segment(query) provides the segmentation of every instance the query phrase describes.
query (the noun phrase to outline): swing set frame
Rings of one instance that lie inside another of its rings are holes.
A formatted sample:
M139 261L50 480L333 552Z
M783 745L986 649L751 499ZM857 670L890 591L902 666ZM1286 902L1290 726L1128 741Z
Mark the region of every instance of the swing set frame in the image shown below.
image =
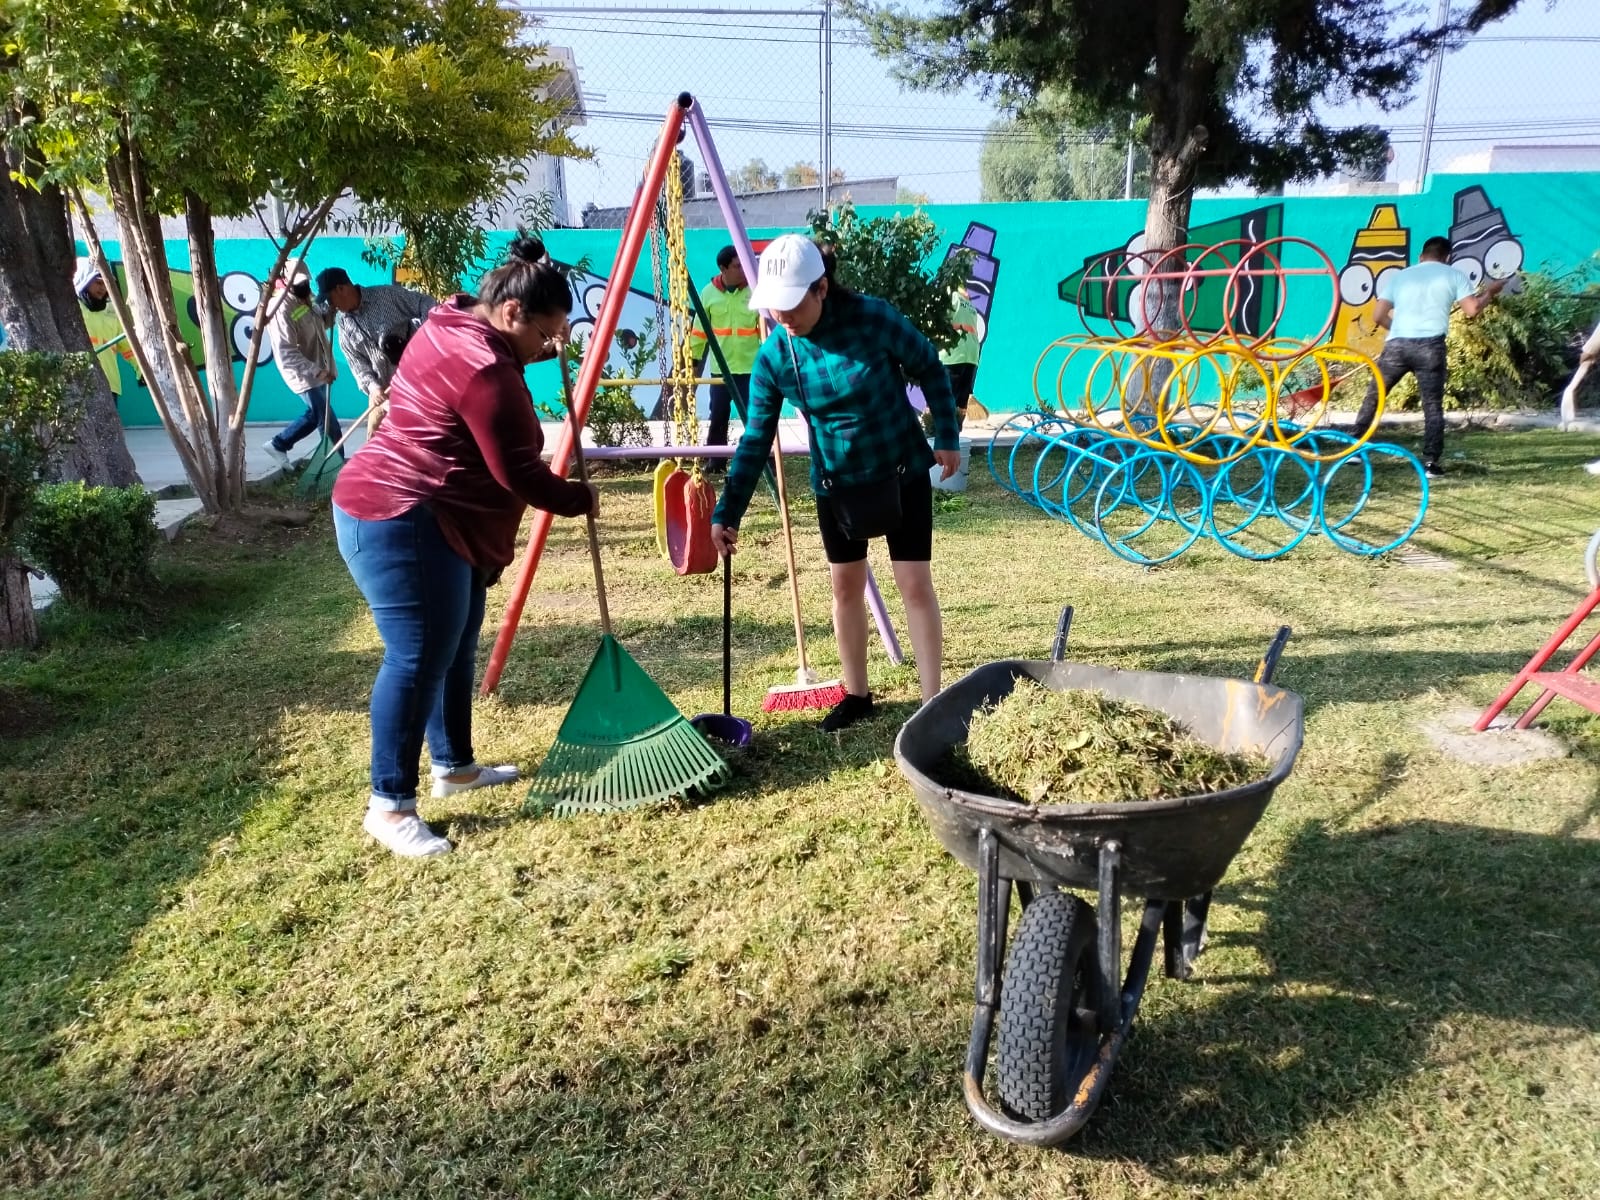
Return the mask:
M715 148L703 110L687 91L669 105L654 149L626 219L611 276L614 285L607 288L579 372L569 421L564 422L551 456L552 470L564 477L572 457L575 432L585 425L620 318L627 284L636 269L657 202L663 194L668 170L687 123L692 128L738 258L748 280L759 277L751 242ZM480 687L480 696L492 695L498 688L555 517L549 511L534 509L527 546L518 568ZM903 663L903 653L870 568L866 587L868 607L893 663ZM737 397L742 418L747 416L742 397ZM705 448L682 447L686 455ZM719 347L716 356L725 370Z

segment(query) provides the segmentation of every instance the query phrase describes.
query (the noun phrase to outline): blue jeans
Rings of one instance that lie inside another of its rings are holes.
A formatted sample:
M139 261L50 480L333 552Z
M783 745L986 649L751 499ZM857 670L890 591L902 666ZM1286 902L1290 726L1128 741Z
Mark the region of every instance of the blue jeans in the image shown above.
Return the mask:
M322 429L325 413L328 421L327 431L333 442L337 443L343 434L338 418L328 410L329 388L325 383L299 395L308 409L272 438L272 445L280 451L286 453L303 438Z
M335 505L333 511L338 546L355 582L371 608L386 651L373 688L370 707L372 808L405 813L416 810L422 744L425 737L434 766L451 771L463 769L475 762L471 742L471 709L477 647L485 608L486 587L481 576L445 540L431 511L423 505L390 520L371 521L354 518Z

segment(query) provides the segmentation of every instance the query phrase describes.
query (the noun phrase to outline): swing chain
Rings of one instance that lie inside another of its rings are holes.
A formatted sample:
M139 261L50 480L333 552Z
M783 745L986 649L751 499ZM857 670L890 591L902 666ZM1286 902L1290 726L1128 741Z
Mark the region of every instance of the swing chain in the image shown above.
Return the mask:
M665 373L672 377L673 417L677 442L682 445L697 445L699 441L694 384L689 382L696 378L692 339L694 321L688 290L691 284L686 258L683 206L683 188L679 154L675 152L667 174L666 243L668 258L668 301L672 326L672 370ZM701 474L701 463L694 459L688 469L697 480Z
M666 289L664 285L663 264L667 261L666 214L665 197L658 197L653 210L650 231L650 244L648 248L653 280L653 297L655 313L654 336L660 376L664 381L671 377L672 354L669 345L671 331L666 304ZM667 445L673 442L670 423L666 435Z

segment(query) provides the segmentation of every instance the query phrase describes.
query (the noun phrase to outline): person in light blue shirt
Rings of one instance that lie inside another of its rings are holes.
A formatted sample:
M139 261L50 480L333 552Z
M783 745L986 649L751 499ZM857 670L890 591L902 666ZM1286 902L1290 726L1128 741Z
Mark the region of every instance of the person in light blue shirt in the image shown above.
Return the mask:
M1376 324L1390 332L1377 362L1386 393L1408 374L1415 375L1424 417L1423 458L1429 479L1442 477L1444 420L1442 407L1447 368L1446 339L1452 312L1458 305L1466 318L1475 318L1506 286L1509 279L1493 280L1477 293L1467 276L1448 263L1451 246L1447 237L1432 237L1425 242L1418 263L1406 269L1386 271L1379 277L1374 317ZM1372 381L1353 428L1358 436L1370 430L1376 421L1377 380Z

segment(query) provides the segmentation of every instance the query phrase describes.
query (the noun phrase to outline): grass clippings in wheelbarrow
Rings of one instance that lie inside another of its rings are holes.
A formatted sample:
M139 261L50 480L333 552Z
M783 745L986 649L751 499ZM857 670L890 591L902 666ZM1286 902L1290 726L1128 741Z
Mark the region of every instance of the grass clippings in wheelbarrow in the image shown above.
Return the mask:
M998 703L986 704L972 715L966 745L954 748L948 760L951 786L1004 795L1032 804L1072 803L1095 804L1154 800L1222 791L1263 777L1271 767L1265 755L1221 751L1193 737L1183 726L1159 710L1085 689L1053 690L1028 679L1019 679L1013 691Z

